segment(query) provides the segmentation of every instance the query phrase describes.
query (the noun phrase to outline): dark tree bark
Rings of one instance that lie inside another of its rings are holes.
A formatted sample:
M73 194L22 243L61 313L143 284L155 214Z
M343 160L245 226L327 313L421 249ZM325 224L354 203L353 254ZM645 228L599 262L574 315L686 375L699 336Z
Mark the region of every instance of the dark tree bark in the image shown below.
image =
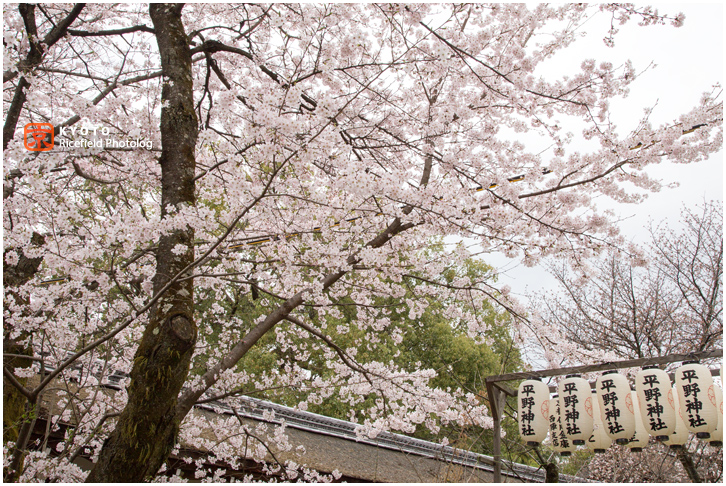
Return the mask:
M559 483L559 473L556 462L550 462L546 464L545 463L544 468L546 473L546 477L545 482L548 483Z
M187 377L198 329L193 318L193 280L186 279L171 286L151 311L149 323L142 337L131 374L128 403L118 419L117 425L102 449L97 463L87 478L87 482L138 482L153 476L169 455L177 435L181 418L175 414L178 396ZM151 4L150 10L160 54L163 77L161 127L162 150L159 162L162 170L162 217L168 217L176 210L194 203L195 146L198 133L198 125L193 103L190 49L181 18L181 5ZM156 258L157 269L153 281L154 293L158 292L194 260L193 229L172 231L160 237ZM171 250L180 245L187 249L180 255Z

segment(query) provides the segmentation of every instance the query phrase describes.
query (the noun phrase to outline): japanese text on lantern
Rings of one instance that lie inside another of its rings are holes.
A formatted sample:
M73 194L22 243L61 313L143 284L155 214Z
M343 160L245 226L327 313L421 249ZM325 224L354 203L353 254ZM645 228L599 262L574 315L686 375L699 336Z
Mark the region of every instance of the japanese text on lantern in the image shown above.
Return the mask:
M553 401L550 405L551 412L549 416L550 424L550 433L552 444L555 448L559 447L566 450L570 445L569 440L565 434L561 423L560 412L560 401L554 398Z
M568 449L570 446L570 441L566 434L565 435L564 427L563 429L560 416L558 413L558 417L557 419L558 423L559 441L560 447L564 449Z
M617 403L619 398L614 390L615 386L614 380L608 379L604 379L601 383L601 390L605 391L602 393L604 416L610 434L616 434L623 431L624 427L620 424L618 420L621 414L620 408L619 408Z
M520 417L521 434L524 436L535 436L535 431L531 423L535 420L534 405L535 407L534 389L534 385L523 385L521 392L522 395L521 400L522 411Z
M579 419L579 412L577 409L577 404L579 403L579 399L576 393L577 391L577 383L566 383L564 387L564 392L568 394L562 397L563 401L563 406L565 410L565 425L567 435L572 435L580 433L580 430L577 424L577 420Z
M668 428L667 424L661 419L664 414L664 406L662 401L664 398L659 387L660 383L657 375L653 374L643 375L644 395L645 401L644 405L646 409L651 431L658 431Z
M559 414L555 413L554 414L550 414L549 418L550 422L550 434L553 446L558 448L559 444L558 425L557 421L558 421Z
M685 412L688 417L690 427L698 427L706 425L706 421L701 417L700 412L703 408L703 403L699 398L700 388L698 382L697 374L696 370L689 369L681 371L681 377L684 382L682 387L685 404Z

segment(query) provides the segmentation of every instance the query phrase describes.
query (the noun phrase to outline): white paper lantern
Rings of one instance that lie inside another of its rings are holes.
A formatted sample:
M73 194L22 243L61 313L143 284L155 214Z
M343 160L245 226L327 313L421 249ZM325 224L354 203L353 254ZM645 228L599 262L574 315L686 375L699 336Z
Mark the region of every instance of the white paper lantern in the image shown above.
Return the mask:
M680 401L675 399L676 421L676 426L674 431L670 436L668 440L664 441L664 443L673 449L681 448L687 441L689 435L680 407ZM674 386L674 394L676 390Z
M712 432L709 440L709 444L715 447L721 447L723 443L723 390L717 385L715 385L717 399L718 417L718 421L717 428Z
M592 401L594 422L593 433L586 444L589 449L596 453L602 453L612 446L612 441L605 432L604 427L599 410L599 407L596 393L593 389L592 394Z
M636 408L636 414L639 413L646 431L658 441L665 441L675 430L676 425L675 402L671 380L667 373L656 366L643 368L636 376L635 383L638 399L640 406Z
M578 375L568 375L565 379L559 383L558 392L560 400L561 422L565 435L576 445L584 445L593 432L593 419L592 398L591 389L589 383Z
M634 452L641 452L643 448L647 446L649 441L649 434L645 427L640 413L635 413L635 432L627 446L630 449ZM636 391L632 391L631 394L635 410L639 410L639 403L638 396Z
M628 443L635 433L635 418L631 392L629 383L626 377L614 371L605 373L596 380L596 389L601 417L607 434L610 438L615 440L617 444L624 445Z
M519 433L523 440L530 446L537 446L546 438L549 427L549 405L550 399L548 386L539 380L526 380L520 384L518 391L518 413Z
M550 401L549 407L550 437L554 450L564 457L569 456L577 448L567 437L562 428L560 404L560 400L556 394Z
M676 387L683 419L689 431L694 432L699 439L710 439L710 433L716 429L718 423L716 394L712 377L709 369L701 364L689 362L678 368L675 373Z

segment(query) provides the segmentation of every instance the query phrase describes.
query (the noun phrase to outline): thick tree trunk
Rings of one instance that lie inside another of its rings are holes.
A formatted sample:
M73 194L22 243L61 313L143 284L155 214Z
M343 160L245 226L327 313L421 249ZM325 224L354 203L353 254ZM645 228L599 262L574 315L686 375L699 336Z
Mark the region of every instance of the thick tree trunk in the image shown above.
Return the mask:
M103 447L96 465L87 478L87 482L138 482L153 476L169 455L178 432L180 419L174 414L179 393L186 380L198 330L193 319L193 283L190 278L172 285L151 311L149 324L142 337L131 374L128 403L120 416L116 427ZM161 124L162 151L160 161L162 172L162 216L169 217L169 212L194 203L195 146L198 133L197 118L194 111L192 88L191 55L181 16L181 5L151 4L150 15L153 22L160 54L163 76ZM155 293L160 291L172 278L194 261L193 230L188 228L163 235L160 239L156 257L157 267L153 283ZM179 255L172 250L181 244L186 250Z

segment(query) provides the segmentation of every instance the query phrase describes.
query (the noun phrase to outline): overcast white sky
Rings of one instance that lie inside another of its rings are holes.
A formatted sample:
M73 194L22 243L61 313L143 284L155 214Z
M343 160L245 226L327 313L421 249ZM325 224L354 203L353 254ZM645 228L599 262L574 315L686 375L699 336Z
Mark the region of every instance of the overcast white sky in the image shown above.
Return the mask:
M555 59L553 69L573 72L586 57L611 62L617 67L628 58L632 60L638 73L652 62L658 66L645 73L633 84L628 98L611 104L621 134L627 134L643 115L643 109L657 105L651 117L654 126L670 121L697 104L701 94L717 83L723 84L723 37L724 13L722 3L658 5L661 13L685 13L685 25L678 29L671 26L638 27L634 21L622 27L613 49L607 48L601 40L607 29L601 22L609 22L604 15L589 21L583 28L589 34ZM706 162L686 165L663 164L648 172L666 183L680 183L676 189L664 189L659 193L650 195L645 203L637 205L615 205L603 200L601 207L613 207L626 220L621 224L622 232L628 239L641 242L646 241L648 224L651 218L655 223L666 219L671 228L677 225L683 205L692 206L713 199L723 201L723 150ZM527 268L500 256L486 255L487 263L498 266L501 271L499 282L510 286L515 294L523 298L527 292L555 289L554 280L541 268Z

